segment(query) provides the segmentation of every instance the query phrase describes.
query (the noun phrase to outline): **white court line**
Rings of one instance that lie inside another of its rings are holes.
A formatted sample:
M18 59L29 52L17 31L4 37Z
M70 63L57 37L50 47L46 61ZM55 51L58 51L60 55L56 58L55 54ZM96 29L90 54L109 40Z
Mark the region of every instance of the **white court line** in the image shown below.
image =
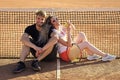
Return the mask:
M57 80L60 80L60 59L57 59Z

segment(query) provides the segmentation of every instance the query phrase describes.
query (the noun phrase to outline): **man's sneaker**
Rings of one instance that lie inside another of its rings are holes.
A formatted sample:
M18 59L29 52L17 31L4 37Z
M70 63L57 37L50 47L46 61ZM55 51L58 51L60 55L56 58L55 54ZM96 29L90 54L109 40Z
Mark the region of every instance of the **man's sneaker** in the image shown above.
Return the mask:
M13 73L19 73L25 70L26 67L24 63L25 62L19 61L17 64L16 68L13 70Z
M94 55L90 56L90 55L86 58L89 60L93 60L101 58L99 57L101 56Z
M107 55L106 57L102 57L102 61L110 61L115 59L116 57L116 56L108 54Z
M33 60L31 65L34 71L40 71L41 69L41 67L39 65L39 61L37 60Z

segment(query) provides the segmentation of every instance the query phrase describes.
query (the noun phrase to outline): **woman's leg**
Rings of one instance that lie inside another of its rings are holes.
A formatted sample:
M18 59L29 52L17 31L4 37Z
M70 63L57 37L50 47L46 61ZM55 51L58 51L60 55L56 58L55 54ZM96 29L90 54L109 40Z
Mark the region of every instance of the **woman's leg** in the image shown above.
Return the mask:
M107 56L107 54L98 49L94 46L88 42L86 41L83 42L79 44L78 44L81 50L86 49L90 51L92 53L99 55L103 57Z
M88 41L86 36L84 32L80 32L75 39L74 38L75 43L79 44L85 41ZM88 49L86 49L86 51L89 55L93 55L93 52Z
M100 58L92 54L98 54L96 55L102 56L102 61L110 61L116 58L116 56L108 54L105 53L98 49L90 43L88 42L86 37L84 33L82 31L76 39L76 44L77 42L81 50L86 49L86 51L90 56L87 57L88 61L89 60L97 59Z
M84 32L80 32L74 40L76 44L77 43L78 44L82 42L87 41L87 39Z

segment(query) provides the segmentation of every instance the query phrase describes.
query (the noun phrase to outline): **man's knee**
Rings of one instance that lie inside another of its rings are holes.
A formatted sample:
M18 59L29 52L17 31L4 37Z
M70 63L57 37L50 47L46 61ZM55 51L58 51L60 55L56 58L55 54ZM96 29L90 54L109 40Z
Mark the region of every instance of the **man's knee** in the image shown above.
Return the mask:
M29 54L30 50L30 47L29 47L25 45L23 45L22 48L22 53L27 54Z

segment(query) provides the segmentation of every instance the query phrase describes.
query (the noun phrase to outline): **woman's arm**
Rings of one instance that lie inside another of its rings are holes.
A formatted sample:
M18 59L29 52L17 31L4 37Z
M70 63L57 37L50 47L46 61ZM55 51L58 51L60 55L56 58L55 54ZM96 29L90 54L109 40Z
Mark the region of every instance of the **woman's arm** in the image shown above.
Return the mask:
M66 36L67 34L67 41L63 40L64 39L59 38L58 42L59 42L64 45L70 47L72 46L72 42L71 33L71 24L70 23L66 23L68 24L66 29L67 29L66 33L67 32Z
M68 47L71 47L72 46L72 42L71 33L70 29L68 30L67 31L67 41Z

